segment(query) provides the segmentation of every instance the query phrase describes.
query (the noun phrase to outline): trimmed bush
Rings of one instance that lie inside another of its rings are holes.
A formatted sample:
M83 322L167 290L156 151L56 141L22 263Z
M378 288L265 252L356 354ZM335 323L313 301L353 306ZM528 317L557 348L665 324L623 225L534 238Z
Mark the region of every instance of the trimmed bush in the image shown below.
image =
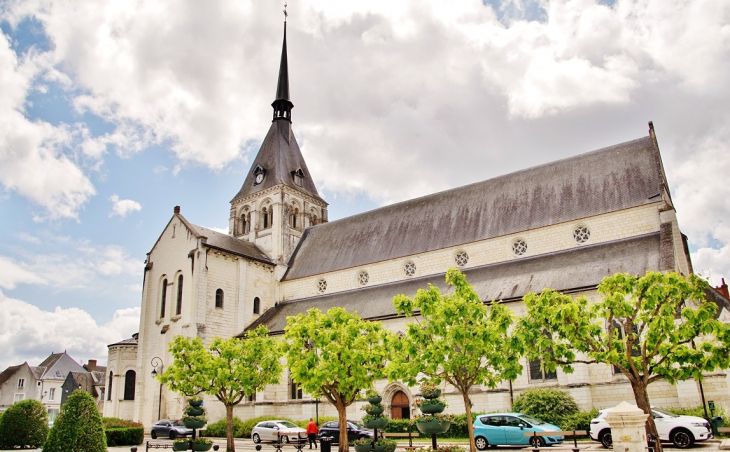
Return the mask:
M538 388L528 390L516 397L513 403L513 410L519 412L533 416L551 424L560 425L563 420L568 417L576 414L580 411L578 406L571 395L558 389L546 388Z
M106 443L108 447L135 445L139 445L143 443L144 435L144 427L121 427L119 428L110 428L104 430L106 437Z
M46 409L38 400L25 400L15 403L8 408L0 419L0 448L4 449L23 448L38 448L42 446L46 440L49 431L48 424L48 418Z
M209 423L206 427L204 432L201 432L201 436L214 437L219 437L226 438L226 419L222 419L214 423ZM234 437L239 438L245 437L242 435L244 422L238 417L233 417L232 424L233 422L233 429Z
M62 452L73 451L96 452L106 452L106 438L100 414L91 395L84 391L76 390L68 397L67 401L63 406L51 429L46 442L43 446L43 452Z
M594 408L594 409L588 412L581 412L565 417L560 424L556 424L561 427L561 429L566 431L581 430L590 431L590 421L598 415L598 410Z

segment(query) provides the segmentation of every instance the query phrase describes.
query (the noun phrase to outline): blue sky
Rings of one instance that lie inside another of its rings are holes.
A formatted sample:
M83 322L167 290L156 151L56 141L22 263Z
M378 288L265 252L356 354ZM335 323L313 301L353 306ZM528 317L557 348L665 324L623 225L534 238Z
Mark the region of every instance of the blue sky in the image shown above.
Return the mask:
M730 170L728 106L730 70L730 3L725 0L673 1L533 0L340 2L332 0L289 1L288 41L294 130L308 164L333 219L648 135L647 121L653 120L682 230L689 236L695 268L717 285L730 271L730 189L724 181ZM281 43L282 4L260 0L219 1L5 0L0 9L0 289L0 367L27 361L35 365L53 351L67 349L76 360L106 359L106 345L137 332L144 259L178 204L192 223L226 230L230 198L237 192L270 122Z

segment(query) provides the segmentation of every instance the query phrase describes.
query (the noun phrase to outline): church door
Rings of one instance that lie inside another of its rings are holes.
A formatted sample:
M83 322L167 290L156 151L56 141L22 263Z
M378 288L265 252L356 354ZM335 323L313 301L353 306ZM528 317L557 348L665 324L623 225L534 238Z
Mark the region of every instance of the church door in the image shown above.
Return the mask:
M391 419L410 419L410 405L409 400L407 396L404 392L400 391L393 396L391 404Z

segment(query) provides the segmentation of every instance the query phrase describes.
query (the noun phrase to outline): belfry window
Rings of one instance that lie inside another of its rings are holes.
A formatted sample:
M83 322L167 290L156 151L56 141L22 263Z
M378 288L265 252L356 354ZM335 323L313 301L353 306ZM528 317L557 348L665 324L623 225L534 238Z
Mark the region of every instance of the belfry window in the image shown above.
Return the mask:
M300 187L304 184L303 183L304 174L301 168L300 168L295 171L292 172L292 176L295 184Z

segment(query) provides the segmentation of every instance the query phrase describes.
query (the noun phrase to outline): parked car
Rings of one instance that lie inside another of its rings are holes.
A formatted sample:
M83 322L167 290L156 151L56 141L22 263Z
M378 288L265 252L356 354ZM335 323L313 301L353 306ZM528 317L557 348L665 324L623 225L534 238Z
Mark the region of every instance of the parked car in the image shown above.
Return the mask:
M652 408L653 416L656 425L660 440L664 442L672 442L677 448L687 448L692 446L696 442L703 441L713 438L709 421L702 418L693 416L679 416L661 411ZM612 444L611 430L604 417L610 412L610 409L599 410L599 415L591 421L590 428L590 436L594 441L598 441L606 448L610 448Z
M373 438L374 434L372 430L367 429L363 426L355 421L347 420L348 442L351 442L357 439L366 438ZM326 422L321 426L318 434L319 438L324 437L328 437L333 438L332 443L339 443L339 421L329 421L331 422Z
M150 435L152 439L156 439L159 437L166 437L173 439L180 437L192 436L194 430L186 428L181 420L173 420L163 419L158 421L152 426Z
M263 441L282 442L288 443L293 440L302 439L306 438L306 430L289 421L281 420L260 421L253 429L251 437L254 443L259 443Z
M563 443L564 436L525 436L525 433L560 431L559 427L521 413L511 412L513 413L494 413L478 416L473 425L476 449L483 450L490 446L507 445L529 445L533 447L541 447Z

